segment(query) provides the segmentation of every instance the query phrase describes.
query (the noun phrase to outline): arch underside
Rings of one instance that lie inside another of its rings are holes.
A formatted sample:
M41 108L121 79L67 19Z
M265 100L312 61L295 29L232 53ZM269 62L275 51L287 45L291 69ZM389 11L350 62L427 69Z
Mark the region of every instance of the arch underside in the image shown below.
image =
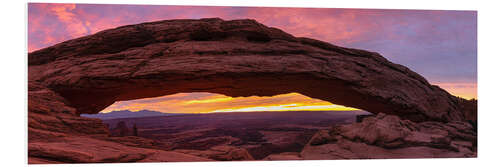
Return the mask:
M117 101L124 101L145 98L156 97L180 93L203 92L222 94L227 96L234 97L263 96L271 96L295 92L313 98L319 99L341 105L359 108L374 113L380 112L400 115L404 118L424 120L426 116L416 113L403 113L399 111L409 111L402 106L396 107L383 99L370 97L358 92L348 83L332 80L327 80L315 78L305 74L301 74L286 76L259 74L247 74L249 75L236 74L235 76L228 75L204 77L204 78L177 81L166 81L160 80L154 81L148 80L152 84L140 84L142 79L123 81L111 81L114 82L129 83L118 88L112 89L102 89L89 91L89 89L81 90L59 88L56 92L59 92L69 100L73 106L83 106L75 109L80 113L94 114L102 110ZM109 81L104 80L100 81L92 80L100 84L104 84Z
M224 21L219 19L189 20L195 23L186 25L184 20L147 23L116 28L66 42L29 54L29 80L40 83L65 98L70 106L75 108L78 113L96 113L117 101L154 97L178 93L203 92L218 93L233 97L244 96L269 96L294 92L333 103L362 109L374 113L384 112L415 121L437 120L442 121L462 120L466 119L458 103L458 99L436 86L430 85L423 77L403 66L390 62L377 53L354 49L343 48L312 39L294 37L279 30L267 27L251 20ZM181 31L178 24L185 27Z

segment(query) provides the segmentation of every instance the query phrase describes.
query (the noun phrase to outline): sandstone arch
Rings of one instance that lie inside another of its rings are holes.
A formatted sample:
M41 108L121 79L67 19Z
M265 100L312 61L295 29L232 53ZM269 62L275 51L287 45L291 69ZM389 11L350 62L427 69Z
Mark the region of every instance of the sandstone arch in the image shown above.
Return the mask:
M75 109L74 113L96 113L116 101L160 96L184 92L205 92L218 93L230 96L268 96L293 92L297 92L310 97L358 108L374 113L385 113L392 114L415 121L433 120L438 121L460 121L472 119L464 110L460 99L435 86L428 83L423 77L403 66L390 62L377 53L335 46L328 43L306 38L297 38L278 29L267 27L253 20L238 20L226 21L217 18L196 20L171 20L124 26L68 41L28 54L29 83L52 91L63 99L65 105Z
M468 101L451 95L439 87L429 84L423 77L403 66L392 63L377 53L340 47L312 39L295 37L278 29L267 27L253 20L238 20L226 21L217 18L194 20L169 20L124 26L68 41L49 47L28 54L28 163L80 162L183 161L203 161L210 160L175 152L152 149L148 146L127 146L125 142L113 141L109 136L108 128L98 119L79 117L80 113L96 113L116 101L160 96L183 92L207 92L223 94L229 96L267 96L295 92L311 97L380 114L363 122L332 129L333 132L318 132L302 151L301 156L306 159L314 159L323 150L333 155L319 155L328 159L339 159L334 150L342 150L335 142L351 145L365 150L376 148L377 152L370 152L366 155L339 158L378 158L415 157L436 156L436 151L440 152L439 157L476 157L476 130L466 120L476 121L476 101ZM417 148L423 155L413 155ZM387 116L383 114L396 115L406 120L402 120L395 116ZM145 142L149 141L142 139L133 142ZM396 147L387 150L388 146ZM394 137L389 139L384 136Z

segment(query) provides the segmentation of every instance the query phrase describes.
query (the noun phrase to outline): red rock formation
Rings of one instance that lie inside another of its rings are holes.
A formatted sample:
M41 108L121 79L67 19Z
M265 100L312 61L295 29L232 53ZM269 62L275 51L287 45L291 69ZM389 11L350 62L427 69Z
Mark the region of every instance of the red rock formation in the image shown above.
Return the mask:
M170 151L164 151L160 150L126 146L119 143L79 136L81 137L69 137L61 138L54 142L30 142L28 146L29 163L87 163L134 162L159 162L206 161L212 161L209 159L190 155L178 152Z
M374 117L365 118L361 123L356 123L334 127L332 130L320 131L311 139L309 144L305 147L301 153L301 157L305 159L361 159L384 158L409 158L476 157L477 137L471 125L463 122L450 122L445 124L438 122L425 122L417 123L407 120L402 120L396 116L381 113Z
M110 130L111 135L116 136L120 136L122 137L132 135L130 130L124 121L119 121L121 122L117 123L116 127Z
M233 146L215 146L205 150L184 150L186 149L179 150L175 150L175 151L197 156L221 161L225 161L246 160L254 160L254 159L249 153L246 149Z
M423 77L403 66L390 62L377 53L340 47L324 42L306 38L297 38L278 29L267 27L253 20L238 20L226 21L219 19L202 19L198 20L169 20L124 26L99 32L95 34L63 42L28 54L28 128L30 160L48 162L103 162L106 158L92 156L84 150L76 150L72 152L57 150L78 141L70 141L67 145L56 142L68 137L81 136L109 136L107 128L97 119L77 117L82 113L96 113L117 101L160 96L183 92L210 92L233 96L268 96L293 92L297 92L307 96L366 110L373 113L384 113L397 115L402 118L418 122L427 121L449 122L456 121L475 120L476 108L436 86L430 85ZM82 155L77 159L67 158L68 154ZM129 159L124 155L127 161L146 159L141 157ZM134 150L127 146L121 145L120 148ZM118 162L126 161L114 157Z
M219 19L203 19L199 20L171 20L124 26L68 41L28 54L29 72L29 80L48 88L62 97L68 106L75 108L77 113L96 113L117 101L159 96L183 92L207 92L218 93L230 96L268 96L293 92L297 92L307 96L362 109L375 113L383 112L416 121L434 120L441 121L466 120L458 99L436 86L430 85L423 77L403 66L390 62L377 53L354 49L343 48L309 38L297 38L280 30L267 27L252 20L238 20L226 21Z
M134 124L133 127L133 136L138 136L138 130L136 124Z
M291 152L283 152L285 153L276 154L272 154L262 159L265 160L272 160L270 161L277 160L303 160L303 158L301 158L299 153Z
M93 119L75 116L77 110L66 105L67 101L56 93L34 82L28 82L28 140L29 142L53 140L57 140L58 137L65 137L69 135L102 135L107 136L109 133L107 127L98 119Z

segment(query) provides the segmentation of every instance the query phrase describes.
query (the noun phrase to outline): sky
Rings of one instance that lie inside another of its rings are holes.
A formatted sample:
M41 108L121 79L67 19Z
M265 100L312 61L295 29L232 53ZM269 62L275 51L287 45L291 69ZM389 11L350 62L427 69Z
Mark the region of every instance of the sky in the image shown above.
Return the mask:
M357 110L359 109L337 105L324 101L307 97L298 93L292 93L284 94L268 97L260 97L256 96L246 97L229 97L224 95L202 92L195 93L179 93L172 95L153 98L149 98L116 103L108 107L102 111L104 113L114 111L124 110L139 111L145 109L164 112L175 113L181 112L186 113L203 113L226 112L239 112L262 111L322 111L326 110L333 111L342 111Z
M227 20L238 19L254 19L265 25L278 28L298 37L309 37L345 47L363 49L380 53L392 62L404 65L422 75L431 83L439 86L454 95L468 99L477 97L477 12L473 11L408 10L339 9L333 8L276 8L254 7L222 7L188 6L144 5L66 4L29 3L28 8L28 51L30 52L56 44L63 41L95 33L107 29L130 24L171 19L193 19L217 17ZM253 97L246 99L232 98L228 101L254 101L255 106L259 100L265 99L270 102L279 101L290 96L296 96L286 104L277 103L272 107L300 109L298 107L313 103L320 106L326 102L316 104L313 99L297 94L288 94L283 96L273 97ZM199 99L224 99L223 95L202 93L195 93L185 97L183 102ZM147 103L149 99L114 103L111 107L119 108L120 103L122 108L139 106ZM221 111L235 105L226 101L213 101L202 105L220 104L211 111ZM152 100L167 99L183 97L184 93L162 97ZM243 103L237 109L249 108L253 105Z

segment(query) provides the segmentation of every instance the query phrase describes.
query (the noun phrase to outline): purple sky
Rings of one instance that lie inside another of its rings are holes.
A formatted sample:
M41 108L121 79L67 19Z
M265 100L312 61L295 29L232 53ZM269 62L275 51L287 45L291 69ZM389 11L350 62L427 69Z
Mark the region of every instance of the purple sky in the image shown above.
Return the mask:
M70 39L91 34L106 29L128 24L169 19L219 17L226 20L247 18L254 19L268 26L279 28L293 35L313 38L329 42L336 45L373 51L378 52L391 61L406 66L427 78L432 83L440 86L453 94L468 98L477 97L477 11L400 10L332 9L306 8L276 8L232 7L157 6L149 5L102 5L76 4L51 4L29 3L28 8L28 51L34 51Z

